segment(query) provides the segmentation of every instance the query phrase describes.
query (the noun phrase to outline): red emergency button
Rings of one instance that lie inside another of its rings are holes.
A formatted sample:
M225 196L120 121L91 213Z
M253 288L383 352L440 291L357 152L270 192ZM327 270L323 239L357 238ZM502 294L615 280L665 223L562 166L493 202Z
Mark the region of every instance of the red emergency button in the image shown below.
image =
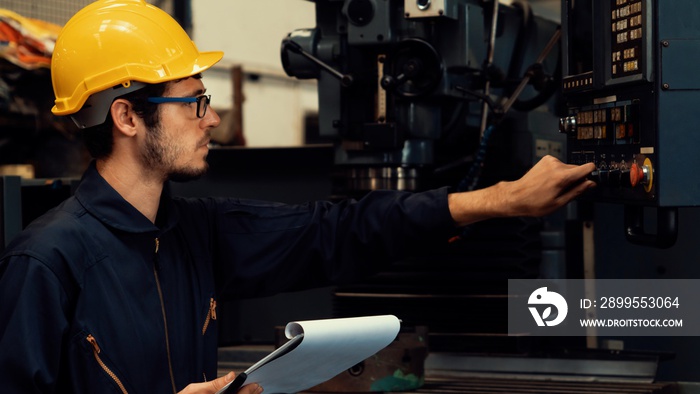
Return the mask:
M634 187L644 179L644 172L641 167L636 164L638 163L634 163L631 165L630 172L630 178L631 186Z

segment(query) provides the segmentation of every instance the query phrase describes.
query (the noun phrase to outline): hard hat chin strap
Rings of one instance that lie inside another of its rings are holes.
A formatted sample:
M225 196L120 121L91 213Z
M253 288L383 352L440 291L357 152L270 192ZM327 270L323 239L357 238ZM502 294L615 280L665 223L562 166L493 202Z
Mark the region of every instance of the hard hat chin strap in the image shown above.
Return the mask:
M70 116L79 129L83 129L99 125L105 122L110 106L115 99L128 93L138 90L147 86L147 84L141 82L131 81L90 95L79 111Z

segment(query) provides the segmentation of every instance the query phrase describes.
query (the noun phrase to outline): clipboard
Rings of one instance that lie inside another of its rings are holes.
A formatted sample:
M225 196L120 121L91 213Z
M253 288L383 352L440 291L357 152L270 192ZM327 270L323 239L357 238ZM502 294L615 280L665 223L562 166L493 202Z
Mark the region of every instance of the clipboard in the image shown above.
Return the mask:
M243 372L237 374L235 379L220 390L215 394L234 394L242 387L246 380L248 375L249 375L264 365L282 356L297 347L304 337L304 333L300 333L272 352L268 354Z
M300 392L324 382L343 372L381 350L395 340L400 329L400 320L394 315L380 315L343 318L288 322L284 333L290 340L238 375L235 380L220 390L215 394L233 394L247 383L259 383L267 394L288 393Z

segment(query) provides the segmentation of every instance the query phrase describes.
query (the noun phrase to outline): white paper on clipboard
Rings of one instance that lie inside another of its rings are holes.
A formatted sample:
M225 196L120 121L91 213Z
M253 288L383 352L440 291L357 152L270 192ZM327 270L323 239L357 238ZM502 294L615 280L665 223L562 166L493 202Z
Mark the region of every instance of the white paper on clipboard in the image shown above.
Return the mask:
M400 327L400 320L395 316L388 315L288 322L284 334L291 340L246 370L248 377L245 384L256 383L262 386L265 394L286 393L294 393L305 390L330 379L376 353L391 343L397 337ZM225 386L217 394L222 393L229 386Z

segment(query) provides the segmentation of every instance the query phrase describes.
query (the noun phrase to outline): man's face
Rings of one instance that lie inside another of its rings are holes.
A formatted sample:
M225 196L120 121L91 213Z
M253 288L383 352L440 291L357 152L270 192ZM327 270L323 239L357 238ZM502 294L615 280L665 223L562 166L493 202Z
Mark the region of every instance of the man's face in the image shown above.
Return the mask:
M174 102L159 105L159 121L156 127L146 132L141 154L142 160L146 169L161 173L164 179L170 179L176 181L184 181L198 178L205 173L208 167L206 160L210 138L210 129L219 125L221 119L212 108L208 108L203 118L197 118L197 103ZM201 80L194 78L188 78L177 82L169 83L163 95L167 97L196 97L204 94L205 89Z

